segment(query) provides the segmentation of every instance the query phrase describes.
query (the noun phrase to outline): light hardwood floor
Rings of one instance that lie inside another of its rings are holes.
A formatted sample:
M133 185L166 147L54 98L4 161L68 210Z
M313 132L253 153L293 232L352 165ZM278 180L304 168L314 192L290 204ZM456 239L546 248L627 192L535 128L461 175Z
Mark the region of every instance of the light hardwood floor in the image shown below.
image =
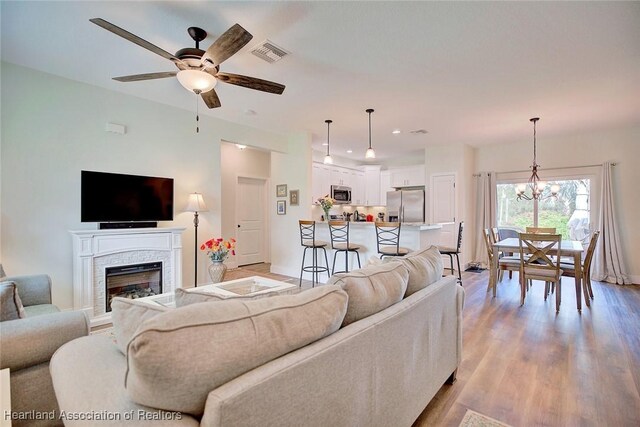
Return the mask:
M590 309L583 306L582 314L577 313L573 280L564 278L561 311L556 315L553 295L545 302L543 296L544 283L535 281L523 307L519 307L519 287L516 273L511 281L506 274L503 282L498 284L498 297L493 299L486 291L488 276L486 271L482 273L462 273L466 296L463 314L463 358L455 384L443 386L415 423L413 427L432 426L457 426L468 408L514 426L640 426L640 285L622 286L593 282L594 299Z
M486 290L489 272L478 273L463 272L463 282L466 293L463 315L463 357L455 385L444 385L416 421L413 427L442 426L458 426L468 408L514 426L640 426L640 285L622 286L593 282L594 299L591 308L583 307L582 315L577 312L572 278L563 278L563 299L560 312L556 315L554 295L545 302L543 296L544 283L534 282L523 307L519 307L518 273L510 281L507 274L498 287L498 295L494 299ZM257 275L298 283L296 279L269 273L269 264L256 264L228 272L226 280ZM303 289L311 286L311 281L303 281Z

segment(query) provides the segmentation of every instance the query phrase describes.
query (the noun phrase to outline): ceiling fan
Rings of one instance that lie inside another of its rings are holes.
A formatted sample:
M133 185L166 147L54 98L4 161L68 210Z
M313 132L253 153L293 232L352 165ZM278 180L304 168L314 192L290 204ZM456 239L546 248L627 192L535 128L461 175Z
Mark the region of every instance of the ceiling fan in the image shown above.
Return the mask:
M285 88L282 84L242 75L220 72L220 64L235 54L254 37L239 24L234 25L224 33L205 51L199 48L199 43L206 38L207 34L205 30L197 27L188 27L188 33L195 42L195 48L184 48L177 51L174 55L127 31L111 23L100 18L92 18L91 22L117 35L173 62L179 71L160 72L114 77L113 79L122 82L131 82L172 77L176 77L183 87L201 96L205 103L210 109L220 107L221 103L214 88L218 80L230 84L274 94L282 94Z

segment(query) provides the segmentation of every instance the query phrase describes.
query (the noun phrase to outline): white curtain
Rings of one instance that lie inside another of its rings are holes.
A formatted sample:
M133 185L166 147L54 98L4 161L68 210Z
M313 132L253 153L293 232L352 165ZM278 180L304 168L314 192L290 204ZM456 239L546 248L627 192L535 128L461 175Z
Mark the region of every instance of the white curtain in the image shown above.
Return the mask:
M594 256L592 279L594 280L620 284L631 284L631 281L624 271L626 271L617 227L612 178L612 165L609 161L603 164L601 200L598 227L601 232Z
M489 259L483 235L483 229L496 226L496 199L495 174L492 172L482 172L477 176L476 191L476 205L475 228L475 245L474 260L486 268L488 267Z

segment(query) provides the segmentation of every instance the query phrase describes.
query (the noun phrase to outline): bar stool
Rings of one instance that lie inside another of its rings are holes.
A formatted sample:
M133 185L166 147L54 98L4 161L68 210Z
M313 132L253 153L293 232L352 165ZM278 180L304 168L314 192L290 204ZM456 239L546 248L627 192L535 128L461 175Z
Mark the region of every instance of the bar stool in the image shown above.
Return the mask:
M349 252L355 252L357 259L359 268L361 268L361 264L358 250L361 249L359 245L350 243L349 236L349 221L333 220L328 222L329 226L331 241L331 246L334 251L334 254L332 266L332 274L335 274L335 266L337 254L340 252L344 252L345 256L345 268L344 272L349 272L348 265L348 256Z
M315 239L315 221L311 220L299 220L301 244L304 248L302 263L299 286L301 287L302 283L302 277L304 272L312 272L312 287L314 287L316 282L319 282L319 273L326 272L329 278L328 258L326 251L327 242L319 241ZM325 262L325 266L320 266L318 263L318 258L317 253L320 248L324 251ZM305 266L306 249L312 249L312 264L309 266Z
M463 227L464 222L462 220L459 224L459 227L457 241L457 248L441 247L437 247L442 255L448 255L450 259L450 269L452 274L454 273L453 262L453 256L456 257L458 269L459 283L462 284L460 264L459 255L461 252L461 247L463 230L464 226Z
M399 246L401 223L397 222L376 222L375 225L377 240L377 249L381 259L385 256L403 256L409 253L409 249Z

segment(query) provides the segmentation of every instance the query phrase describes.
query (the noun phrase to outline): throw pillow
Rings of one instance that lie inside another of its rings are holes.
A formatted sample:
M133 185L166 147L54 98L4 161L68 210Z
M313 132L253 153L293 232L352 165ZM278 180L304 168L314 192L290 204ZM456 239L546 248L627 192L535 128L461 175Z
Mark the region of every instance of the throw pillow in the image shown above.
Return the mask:
M194 304L163 313L144 322L129 343L127 355L128 367L125 379L125 385L131 398L139 404L171 411L179 411L198 416L202 416L208 394L214 389L247 372L270 361L331 334L339 329L347 308L347 295L338 286L322 286L298 294L251 300L235 299Z
M397 263L391 263L367 267L347 273L339 273L332 276L328 283L339 285L348 295L348 308L342 326L345 326L356 321L374 314L402 300L406 291L409 274L405 266Z
M177 308L196 303L204 302L221 301L235 299L254 300L278 295L278 292L268 292L263 294L242 296L240 295L236 296L224 297L204 291L192 290L188 291L178 287L175 291L175 304Z
M0 283L0 321L13 320L26 317L23 305L18 294L17 287L15 283L11 281Z
M114 297L111 304L112 312L112 320L117 347L122 353L126 355L127 345L138 328L144 321L172 309L168 307L128 298Z
M443 263L440 252L436 246L430 246L429 248L417 250L402 257L388 257L383 260L384 263L393 262L397 262L403 264L407 269L409 273L409 278L405 298L435 282L442 278L443 270Z

